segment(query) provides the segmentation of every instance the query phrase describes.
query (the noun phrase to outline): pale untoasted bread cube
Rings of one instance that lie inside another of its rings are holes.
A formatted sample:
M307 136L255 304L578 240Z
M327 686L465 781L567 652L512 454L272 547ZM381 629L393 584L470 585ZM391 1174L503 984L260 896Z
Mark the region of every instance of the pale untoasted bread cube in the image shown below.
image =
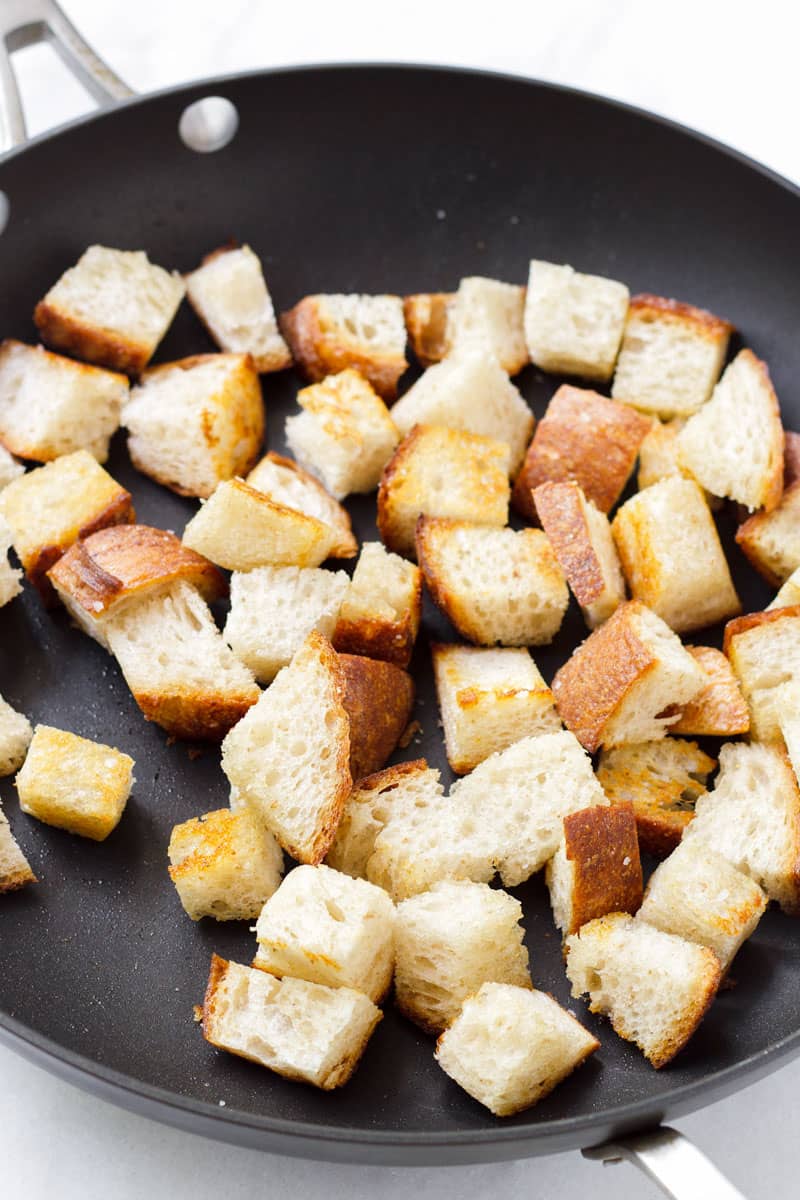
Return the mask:
M270 451L247 475L246 484L265 494L276 503L295 509L332 527L336 533L336 540L330 551L330 556L338 558L352 558L358 553L358 542L353 534L350 515L343 506L334 499L315 476L306 471L293 460Z
M608 520L585 496L577 482L544 483L535 489L534 502L538 516L568 583L580 606L588 627L592 629L603 623L625 599L625 585L621 566Z
M316 567L328 557L337 535L330 525L273 501L268 496L237 478L221 483L186 526L183 536L183 544L228 570L246 572L265 565L307 567Z
M728 737L749 732L750 716L748 706L743 696L730 663L724 654L714 648L705 646L685 646L686 650L694 657L706 675L706 686L692 701L680 708L678 718L670 727L670 733L696 736L715 736Z
M698 840L689 839L680 844L650 877L638 918L661 930L678 935L689 941L707 946L715 952L725 973L744 941L752 935L766 907L767 899L759 886L708 845Z
M634 467L638 450L651 425L650 421L627 406L587 389L561 385L553 396L529 446L523 466L516 479L512 495L513 506L532 523L537 519L531 490L547 482L573 481L579 484L587 498L603 513L608 513L617 501Z
M24 473L25 469L22 463L18 462L9 452L4 446L0 445L0 490L4 489L9 483L18 478Z
M264 433L264 412L258 375L248 355L208 354L189 357L147 370L122 409L122 423L129 430L128 448L134 467L179 494L204 498L210 496L219 482L246 473L256 462Z
M132 787L134 760L119 750L49 726L36 725L24 763L15 780L22 811L45 823L97 841L102 841L115 829L122 815Z
M530 357L534 364L546 371L580 376L587 379L605 382L611 378L621 341L629 299L629 289L622 283L602 277L578 273L570 266L531 260L524 319L525 334Z
M800 606L800 566L787 579L780 588L772 602L767 607L768 611L778 608L794 606Z
M382 473L400 441L400 433L383 401L366 379L355 370L348 369L300 391L297 397L302 413L287 418L285 428L287 442L300 464L320 478L337 501L352 493L368 493L377 488Z
M702 841L750 877L789 914L800 914L800 793L795 775L783 747L757 744L728 743L720 750L720 770L713 790L698 800L694 816L683 837Z
M563 837L556 852L546 865L546 879L555 922L564 937L576 932L586 923L611 912L635 913L642 902L643 882L636 823L632 808L619 806L595 805L567 815L563 821Z
M736 541L752 564L772 587L780 587L800 565L800 481L785 490L778 506L769 513L756 513L740 525L736 535Z
M301 1081L329 1091L348 1082L382 1013L365 995L348 988L331 988L293 978L283 979L213 956L203 1008L202 1031L210 1044L259 1064L289 1079Z
M329 642L321 634L312 631L287 667L283 668L247 715L230 731L223 744L222 767L231 784L262 819L288 853L299 861L313 864L323 860L332 842L352 783L349 768L349 718L343 704L345 686L341 666Z
M451 519L421 517L417 527L417 554L431 597L463 636L476 644L518 646L548 644L560 628L569 600L567 585L550 542L542 531L531 529L516 531L509 528L498 529Z
M503 983L484 983L476 995L468 999L453 1023L437 1041L436 1058L443 1070L470 1095L497 1116L508 1116L528 1108L543 1098L600 1046L599 1042L548 994Z
M771 382L767 366L748 349L743 349L726 369L711 398L688 422L678 436L678 461L704 488L715 496L732 498L752 510L762 508L769 513L779 505L783 488L784 437L778 401Z
M45 574L74 542L104 527L134 522L135 514L130 494L115 481L86 450L81 450L28 472L10 483L0 494L0 514L13 531L13 545L28 577L47 603L55 602L55 593Z
M234 571L231 580L231 605L224 629L224 637L238 658L249 668L260 683L270 683L281 668L285 667L313 629L330 639L335 628L339 610L350 583L346 573L290 566L263 566L246 572Z
M32 727L27 717L13 708L7 701L0 696L0 776L6 776L15 772L22 765L33 734Z
M403 301L404 317L409 341L415 356L421 365L427 367L445 358L451 347L451 331L450 316L455 299L455 293L421 293L406 296Z
M380 542L364 543L348 590L341 606L333 640L337 651L361 654L407 666L417 637L421 618L422 574L417 566L385 550Z
M37 878L33 872L27 859L16 841L0 804L0 894L20 889L28 884L38 882Z
M671 476L636 494L619 509L612 524L613 536L632 596L646 605L678 633L707 626L737 615L741 607L713 518L699 486L691 480L676 476Z
M779 690L787 681L800 677L800 606L787 606L760 613L749 614L729 622L725 629L724 648L733 668L750 711L750 733L752 739L762 742L780 741Z
M397 381L407 368L405 356L406 335L402 299L392 295L335 294L321 295L306 296L291 310L280 315L280 329L289 345L296 365L306 378L314 382L351 367L359 371L381 397L392 401L397 393Z
M491 754L504 749L525 737L556 731L561 728L552 693L526 649L508 648L480 648L460 645L433 644L431 648L438 699L443 723L448 763L457 774L466 774Z
M530 361L525 336L524 320L526 288L485 277L466 277L461 280L448 317L448 338L451 351L456 354L474 349L484 358L493 357L507 375L517 374Z
M277 842L252 812L245 808L235 812L230 809L221 809L181 823L173 828L168 846L169 872L184 909L193 921L208 917L218 920L248 920L257 918L265 903L279 887L283 870L283 854Z
M8 552L13 543L14 535L10 526L4 518L0 515L0 607L4 606L16 596L22 592L22 572L11 566L8 557Z
M672 300L643 293L631 299L612 388L612 396L633 405L641 411L667 418L694 414L708 400L721 371L733 325L704 310Z
M706 780L716 766L716 760L702 751L696 743L669 737L661 740L617 747L601 753L597 769L597 778L609 800L615 805L632 806L636 822L640 846L646 852L662 858L669 854L680 841L686 827L693 818L696 801L706 794Z
M414 684L410 675L394 664L358 655L338 654L339 664L343 674L344 686L343 704L349 719L350 756L349 761L353 782L369 776L381 769L400 741L410 722L414 701Z
M429 368L392 408L391 418L404 438L417 424L438 425L489 437L510 447L510 472L514 475L521 465L534 424L534 417L527 404L510 380L502 366L490 356L470 347Z
M376 1002L385 995L391 983L394 967L394 905L383 890L361 879L354 878L323 865L297 867L288 874L279 888L263 907L256 926L258 950L252 965L279 977L286 975L329 986L354 988Z
M191 584L181 579L167 591L145 596L129 604L121 614L108 617L103 630L109 646L140 709L148 720L154 721L174 737L218 742L258 699L260 694L252 675L226 645L202 596Z
M288 347L279 332L272 300L266 285L260 260L248 245L222 247L206 256L199 267L185 277L187 299L221 350L241 354L250 354L258 373L278 371L291 366L292 358Z
M397 907L396 940L395 1001L401 1012L428 1032L437 1033L447 1027L458 1014L464 1001L488 981L511 984L524 988L531 988L527 948L523 945L522 907L518 900L485 884L462 881L445 881L437 884L429 891L406 900Z
M438 426L418 425L404 438L385 470L378 491L378 529L386 548L409 557L415 556L415 531L419 515L450 518L493 526L504 526L508 518L510 453L508 445L490 438Z
M46 462L81 449L87 450L102 463L107 459L110 438L119 426L121 407L127 397L129 386L126 376L91 366L8 338L0 346L0 439L6 448L23 458Z
M694 698L705 686L706 678L701 668L664 621L637 600L622 604L605 624L596 630L576 650L555 676L552 685L560 718L591 754L600 747L651 741L663 737L678 715L675 711L669 716L665 711L672 705L682 705Z

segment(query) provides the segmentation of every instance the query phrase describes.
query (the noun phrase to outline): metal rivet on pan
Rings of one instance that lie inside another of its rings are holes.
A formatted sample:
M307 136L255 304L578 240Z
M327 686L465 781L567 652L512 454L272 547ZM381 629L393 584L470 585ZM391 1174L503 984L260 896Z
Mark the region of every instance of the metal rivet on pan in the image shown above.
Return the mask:
M10 206L8 198L5 192L0 191L0 235L5 231L10 215Z
M231 101L222 96L209 96L190 104L182 113L179 123L179 134L186 147L201 153L208 153L220 150L231 142L237 131L239 123L238 111Z

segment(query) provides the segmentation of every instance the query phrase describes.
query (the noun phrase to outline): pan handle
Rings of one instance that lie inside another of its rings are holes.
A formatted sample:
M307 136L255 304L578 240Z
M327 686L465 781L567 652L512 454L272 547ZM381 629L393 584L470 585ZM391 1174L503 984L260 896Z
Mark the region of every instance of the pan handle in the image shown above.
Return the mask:
M50 42L65 64L102 108L136 94L96 53L86 42L55 0L3 0L0 4L0 154L26 142L27 135L24 115L11 57L14 52L27 46L42 41Z
M714 1165L689 1139L673 1128L665 1126L639 1134L622 1137L599 1146L582 1149L584 1157L610 1164L626 1160L636 1166L659 1186L666 1195L676 1200L746 1200L742 1193L731 1184Z

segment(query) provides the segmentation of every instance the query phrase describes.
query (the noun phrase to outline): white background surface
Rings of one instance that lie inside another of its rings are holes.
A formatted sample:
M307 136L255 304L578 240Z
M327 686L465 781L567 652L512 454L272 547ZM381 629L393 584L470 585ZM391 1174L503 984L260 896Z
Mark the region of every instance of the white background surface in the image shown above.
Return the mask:
M444 62L500 69L571 84L654 109L730 143L796 180L800 180L800 141L797 135L797 57L800 5L772 2L750 3L673 0L666 6L638 0L573 0L443 4L408 0L400 7L343 0L287 5L245 0L135 0L67 0L66 9L96 48L131 85L143 91L188 79L254 67L303 62L364 59ZM268 1156L208 1142L136 1118L65 1085L0 1047L0 1193L36 1200L102 1196L117 1200L169 1195L208 1200L289 1196L358 1200L380 1196L396 1200L414 1193L418 1200L448 1196L469 1200L494 1194L509 1200L592 1197L596 1200L650 1200L661 1193L630 1167L601 1168L572 1154L497 1166L416 1170L330 1166ZM800 1158L797 1119L800 1061L733 1097L676 1124L717 1161L750 1200L797 1195ZM87 102L47 49L33 47L16 57L33 133L78 114Z

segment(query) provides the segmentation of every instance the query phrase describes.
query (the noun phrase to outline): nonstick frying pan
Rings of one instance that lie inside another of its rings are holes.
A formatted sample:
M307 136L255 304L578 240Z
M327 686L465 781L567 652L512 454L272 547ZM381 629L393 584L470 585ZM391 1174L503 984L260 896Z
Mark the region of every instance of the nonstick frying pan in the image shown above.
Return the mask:
M734 319L744 341L769 362L788 426L800 427L798 192L791 185L724 148L638 111L573 91L509 77L427 67L336 66L250 73L134 99L10 152L0 164L0 185L8 201L8 223L0 238L0 334L31 341L33 305L90 242L146 250L160 264L187 270L229 236L250 242L262 258L273 295L283 308L312 291L407 292L450 288L466 273L522 281L534 255L623 279L632 287L693 301ZM0 614L0 692L30 716L119 746L135 756L137 783L125 817L108 841L97 846L20 816L12 783L3 781L2 801L42 883L3 899L0 914L0 1034L16 1049L76 1083L129 1108L193 1131L251 1146L302 1156L411 1165L476 1162L593 1146L601 1156L636 1152L674 1187L703 1179L703 1195L735 1194L684 1156L675 1160L677 1135L656 1127L751 1082L800 1050L800 928L771 910L734 965L735 985L724 991L688 1049L660 1073L569 994L543 883L536 878L522 888L534 981L574 1009L603 1042L600 1053L535 1109L500 1123L454 1086L432 1061L432 1042L389 1008L355 1077L339 1094L321 1094L209 1048L193 1023L191 1006L201 998L211 950L248 962L253 939L242 924L192 923L182 914L165 870L165 849L172 823L226 804L227 790L214 749L195 758L143 720L113 662L59 612L45 613L29 588ZM100 101L125 96L127 88L93 57L53 4L17 5L10 49L48 33L78 62ZM118 434L108 469L133 492L140 520L179 531L196 507L134 472ZM425 641L453 636L443 618L428 610L415 664L423 735L404 755L427 755L448 780ZM210 95L226 97L239 113L238 132L217 153L198 153L183 144L177 128L187 106ZM270 446L281 449L283 418L293 405L298 381L289 373L264 379ZM212 347L186 305L157 353L161 362ZM724 513L721 522L745 610L763 607L769 594L731 546L732 520ZM573 608L555 645L535 654L547 679L586 631ZM527 369L519 385L539 416L558 382ZM10 67L3 65L6 131L11 141L23 137ZM374 498L350 504L358 536L374 537Z

